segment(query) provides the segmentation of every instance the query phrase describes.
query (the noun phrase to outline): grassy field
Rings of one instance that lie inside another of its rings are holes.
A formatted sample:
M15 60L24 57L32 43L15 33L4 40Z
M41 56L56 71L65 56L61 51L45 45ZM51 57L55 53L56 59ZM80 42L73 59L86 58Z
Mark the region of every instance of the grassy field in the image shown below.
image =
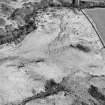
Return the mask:
M98 29L101 36L105 44L105 9L89 9L91 10L87 10L88 15L91 17L96 24L97 29Z

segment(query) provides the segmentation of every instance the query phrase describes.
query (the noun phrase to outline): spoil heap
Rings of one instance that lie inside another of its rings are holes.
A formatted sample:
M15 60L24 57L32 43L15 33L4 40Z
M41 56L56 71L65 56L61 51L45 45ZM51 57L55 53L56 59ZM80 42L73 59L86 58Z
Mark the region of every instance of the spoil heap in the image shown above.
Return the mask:
M50 2L45 0L39 2L21 3L23 7L14 10L8 17L8 21L9 20L16 23L16 28L12 23L12 27L6 25L4 29L4 33L2 33L0 41L1 45L9 44L0 49L0 62L1 63L0 68L0 105L60 105L105 105L105 63L105 55L103 47L101 43L97 34L89 22L81 12L82 11L77 11L78 15L66 4L62 4L58 2ZM15 47L10 48L10 45L15 43ZM18 43L21 45L17 47Z

